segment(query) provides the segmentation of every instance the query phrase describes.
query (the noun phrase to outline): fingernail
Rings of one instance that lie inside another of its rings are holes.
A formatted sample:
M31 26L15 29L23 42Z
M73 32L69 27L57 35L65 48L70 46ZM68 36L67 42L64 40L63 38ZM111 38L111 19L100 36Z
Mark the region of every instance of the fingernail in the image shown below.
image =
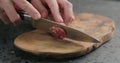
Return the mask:
M42 18L46 18L47 17L47 13L43 12L42 14Z
M70 21L66 20L64 22L67 26L72 22L69 20Z
M41 15L39 14L34 14L34 19L36 20L41 18Z
M62 17L58 17L58 18L57 22L62 23L63 21Z
M74 20L74 16L68 19L65 19L65 23L66 25L70 25Z

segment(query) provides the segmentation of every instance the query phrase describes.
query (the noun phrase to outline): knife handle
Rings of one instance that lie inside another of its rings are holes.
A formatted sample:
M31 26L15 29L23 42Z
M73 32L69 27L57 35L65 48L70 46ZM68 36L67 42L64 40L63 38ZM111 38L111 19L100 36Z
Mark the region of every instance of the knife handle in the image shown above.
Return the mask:
M27 21L33 21L32 17L27 14L23 11L19 10L17 10L17 12L20 16L22 20Z
M23 11L19 10L17 10L17 12L20 16L22 20L24 19L24 15L25 13Z

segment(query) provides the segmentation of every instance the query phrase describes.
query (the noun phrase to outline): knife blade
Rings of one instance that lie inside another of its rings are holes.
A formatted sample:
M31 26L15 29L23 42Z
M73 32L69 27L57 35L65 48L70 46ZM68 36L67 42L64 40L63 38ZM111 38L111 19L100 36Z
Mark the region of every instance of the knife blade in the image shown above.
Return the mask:
M33 26L38 29L44 30L45 31L49 31L50 28L54 26L58 26L61 27L65 30L67 34L67 38L69 38L80 41L89 42L93 42L97 43L101 42L97 39L91 36L90 36L87 34L83 32L70 27L59 23L55 22L51 20L40 18L42 19L34 20L33 22Z

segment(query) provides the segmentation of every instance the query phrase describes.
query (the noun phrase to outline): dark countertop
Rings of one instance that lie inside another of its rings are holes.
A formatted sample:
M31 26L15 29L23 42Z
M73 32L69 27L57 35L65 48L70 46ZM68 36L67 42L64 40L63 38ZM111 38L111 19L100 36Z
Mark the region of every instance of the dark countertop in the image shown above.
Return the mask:
M116 25L116 32L114 37L113 38L113 39L106 43L96 50L86 55L75 59L70 60L56 61L58 60L54 61L49 61L28 55L25 55L23 52L19 51L14 47L13 42L15 37L24 32L26 32L33 29L32 28L27 22L25 22L21 25L16 27L14 27L11 25L6 26L0 23L0 63L119 63L120 61L120 34L119 36L120 32L120 25L119 27L120 21L119 22L120 18L120 1L106 1L100 0L102 1L94 0L69 0L73 3L74 7L74 11L77 13L85 12L89 13L93 13L106 16L109 17L115 21Z

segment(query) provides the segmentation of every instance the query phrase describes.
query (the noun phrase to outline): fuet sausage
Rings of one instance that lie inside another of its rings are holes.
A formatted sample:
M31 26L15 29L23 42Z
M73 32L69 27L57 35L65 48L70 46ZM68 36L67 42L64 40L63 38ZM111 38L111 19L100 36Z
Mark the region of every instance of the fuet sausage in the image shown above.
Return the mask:
M62 39L66 37L66 33L64 29L62 27L56 26L54 26L50 28L50 31L51 35L55 37L56 38Z

